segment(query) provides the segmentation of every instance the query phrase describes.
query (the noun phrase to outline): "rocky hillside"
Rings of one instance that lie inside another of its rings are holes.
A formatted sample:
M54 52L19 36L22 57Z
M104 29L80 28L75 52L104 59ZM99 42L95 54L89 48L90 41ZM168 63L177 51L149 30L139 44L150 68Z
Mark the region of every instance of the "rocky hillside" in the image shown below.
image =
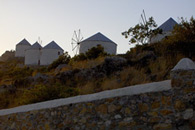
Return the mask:
M15 51L11 51L13 50L10 51L6 51L6 52L1 55L3 56L0 56L0 61L5 61L13 59L15 54Z
M150 44L138 45L131 49L125 54L114 56L107 55L101 46L99 46L90 50L85 54L81 54L71 58L67 53L60 57L49 66L24 66L23 59L15 58L8 58L2 62L0 62L0 109L13 107L26 104L67 97L98 92L113 89L124 87L132 85L145 83L165 80L170 78L169 76L171 70L181 58L187 57L195 61L195 36L194 29L195 25L192 18L192 22L176 30L172 36L168 37L161 42Z

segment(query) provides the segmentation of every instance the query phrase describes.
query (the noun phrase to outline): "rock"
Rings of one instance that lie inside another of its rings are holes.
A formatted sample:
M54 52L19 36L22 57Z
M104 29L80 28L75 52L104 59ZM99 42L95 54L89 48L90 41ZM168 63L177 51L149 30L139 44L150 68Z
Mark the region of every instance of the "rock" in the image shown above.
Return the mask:
M133 61L140 66L146 66L149 62L149 61L157 59L156 58L156 56L153 51L145 51L143 52L138 53L140 54L135 55L134 59L131 61Z
M67 67L69 66L66 64L61 64L59 65L58 66L55 70L55 73L59 73L57 72L61 71L62 68Z
M193 109L191 108L186 110L183 112L183 117L186 121L187 120L193 117Z
M153 129L156 130L172 130L172 125L170 124L163 123L161 124L154 125Z
M115 57L117 56L113 57L106 57L105 60L101 66L100 69L101 70L103 71L108 75L115 71L121 70L123 66L127 63L127 60L121 57Z
M0 93L2 93L6 91L7 85L1 85L0 88Z
M40 79L47 80L48 78L48 76L44 74L38 73L34 76L33 75L33 79L36 80Z
M185 109L185 105L182 101L178 100L176 102L175 100L174 108L179 111L184 110Z
M120 109L122 107L118 106L112 104L108 106L108 112L111 113L116 111Z
M131 112L130 108L125 108L125 114L127 115L131 114Z
M117 114L118 115L114 115L116 116L113 118L118 119L122 118L121 115Z
M160 111L161 115L165 116L173 113L173 111L166 109L164 110L162 110Z
M51 116L54 116L58 113L55 111L53 112L51 112Z
M156 111L151 111L153 112L148 112L148 115L155 117L158 116L158 112Z
M140 112L144 112L148 111L149 108L147 104L145 103L141 104L140 102L139 107Z
M105 122L105 124L107 127L110 126L111 122L110 120L109 120Z
M87 111L86 107L83 107L81 111L79 111L81 112L79 113L84 115ZM78 110L78 109L77 108L77 110Z
M124 119L124 122L130 122L134 119L132 117L128 117Z
M96 110L98 113L107 114L108 109L107 111L107 105L106 104L102 104L100 105L96 108Z
M162 105L169 106L171 105L171 96L162 96L161 101Z
M15 122L13 122L10 128L13 129L15 129L15 125L16 126Z
M81 118L80 122L84 124L84 123L88 122L87 121L85 117Z
M152 117L150 118L149 119L149 123L156 123L160 122L161 118L159 117Z
M156 109L160 107L160 102L153 102L151 105L152 110L153 109Z
M59 80L64 84L65 84L69 81L70 81L72 82L66 85L74 86L75 82L74 83L75 78L75 74L79 73L81 71L79 69L75 69L73 70L69 70L64 72L58 73L55 77L54 75L53 79L58 79Z
M171 125L172 121L171 119L166 119L165 122L166 123L168 124L169 122Z

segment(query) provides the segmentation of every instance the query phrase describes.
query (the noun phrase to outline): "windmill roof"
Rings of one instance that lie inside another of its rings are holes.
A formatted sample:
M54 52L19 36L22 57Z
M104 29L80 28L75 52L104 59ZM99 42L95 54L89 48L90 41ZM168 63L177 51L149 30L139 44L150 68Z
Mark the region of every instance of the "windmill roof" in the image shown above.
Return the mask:
M43 49L55 49L64 50L54 41L51 42L44 47Z
M163 32L165 32L172 31L174 27L174 26L178 24L173 18L169 18L168 20L164 22L160 27L159 25L160 30L161 28Z
M117 43L115 43L111 40L99 32L98 33L84 40L83 39L83 43L85 41L97 41L110 42L115 44Z
M41 49L43 47L37 42L36 42L28 49Z
M31 47L31 45L25 38L16 45L30 45Z

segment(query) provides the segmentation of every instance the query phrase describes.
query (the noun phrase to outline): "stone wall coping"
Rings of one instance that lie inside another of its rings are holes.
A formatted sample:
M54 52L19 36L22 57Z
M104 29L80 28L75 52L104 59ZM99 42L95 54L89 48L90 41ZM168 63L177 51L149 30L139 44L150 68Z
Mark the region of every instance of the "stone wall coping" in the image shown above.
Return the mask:
M166 80L164 81L156 82L138 85L131 86L123 88L111 90L109 90L97 93L85 95L81 95L73 97L66 98L53 100L43 102L27 105L25 105L13 108L0 110L0 116L2 115L6 115L14 113L26 112L30 111L57 107L65 105L91 101L104 99L107 98L111 98L123 96L129 96L144 93L153 92L166 91L171 89L171 82L170 80Z
M193 61L190 59L188 58L184 58L180 60L177 64L172 70L172 71L181 70L195 70L195 65Z

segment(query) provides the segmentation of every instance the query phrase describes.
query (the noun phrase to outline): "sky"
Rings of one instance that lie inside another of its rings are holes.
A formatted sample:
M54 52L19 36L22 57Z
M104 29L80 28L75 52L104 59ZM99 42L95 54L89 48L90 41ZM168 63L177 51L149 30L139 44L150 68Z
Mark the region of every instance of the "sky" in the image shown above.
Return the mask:
M74 30L80 29L82 35L85 39L99 32L100 32L113 41L117 44L117 54L126 53L130 49L129 40L124 38L121 33L141 22L141 15L144 8L147 18L152 16L158 25L160 25L171 17L177 22L179 22L179 18L182 17L189 19L191 16L195 16L195 0L126 0L0 0L0 55L4 53L7 50L15 50L15 45L25 38L33 45L38 39L40 37L43 47L53 40L61 47L66 51L72 56L75 54L72 52L71 39L72 39Z

